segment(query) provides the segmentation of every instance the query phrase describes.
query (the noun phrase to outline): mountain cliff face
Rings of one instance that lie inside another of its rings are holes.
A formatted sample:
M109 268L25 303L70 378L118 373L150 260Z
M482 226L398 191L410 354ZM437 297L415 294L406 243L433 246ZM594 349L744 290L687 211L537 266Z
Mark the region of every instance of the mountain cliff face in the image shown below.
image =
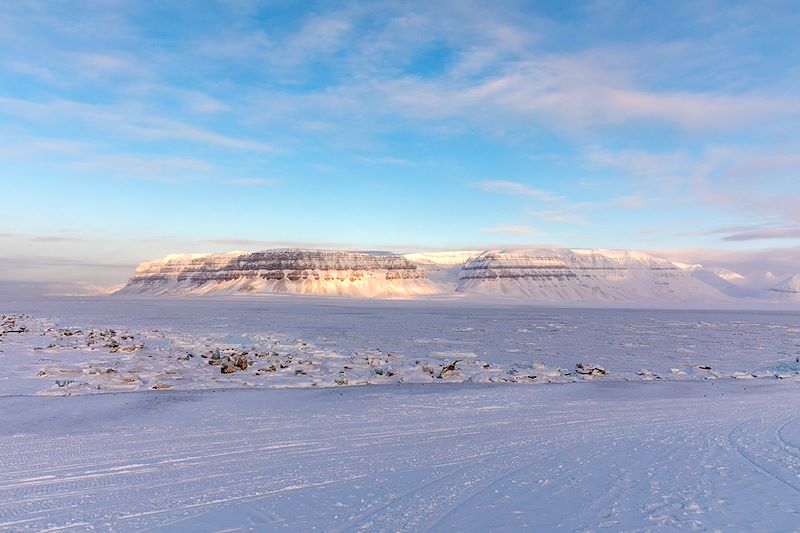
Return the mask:
M729 300L727 295L671 262L638 252L599 250L541 249L506 252L502 251L486 252L467 262L461 270L456 287L458 292L500 296L517 296L544 302L570 302L585 301L608 302L719 302Z
M437 285L428 279L424 271L403 256L331 251L288 249L279 249L253 253L210 254L195 256L173 256L140 265L120 294L197 294L220 293L293 293L365 297L400 297L432 294L438 291Z

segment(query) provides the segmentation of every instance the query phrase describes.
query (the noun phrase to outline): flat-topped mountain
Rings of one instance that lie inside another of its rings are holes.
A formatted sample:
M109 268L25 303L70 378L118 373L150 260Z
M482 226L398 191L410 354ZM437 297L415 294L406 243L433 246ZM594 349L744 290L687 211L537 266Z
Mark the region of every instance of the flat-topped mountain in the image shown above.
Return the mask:
M163 295L287 293L368 298L414 298L434 295L479 298L511 298L544 303L576 303L583 302L648 304L696 304L735 302L742 298L760 298L764 300L800 300L800 275L791 278L767 293L752 294L700 265L687 265L635 251L590 249L548 249L434 252L399 255L388 252L362 252L297 249L274 249L254 253L238 252L219 254L171 255L161 259L141 264L119 294Z
M461 292L498 296L516 296L546 302L579 302L584 301L607 302L723 302L729 298L715 287L699 279L692 273L667 260L639 252L612 250L562 249L535 249L508 251L488 251L467 262L462 268L458 279L457 290Z
M228 293L292 293L362 297L402 297L431 294L439 290L438 286L428 279L424 270L401 255L295 249L277 249L251 253L208 254L196 255L173 255L140 265L120 294L195 294Z

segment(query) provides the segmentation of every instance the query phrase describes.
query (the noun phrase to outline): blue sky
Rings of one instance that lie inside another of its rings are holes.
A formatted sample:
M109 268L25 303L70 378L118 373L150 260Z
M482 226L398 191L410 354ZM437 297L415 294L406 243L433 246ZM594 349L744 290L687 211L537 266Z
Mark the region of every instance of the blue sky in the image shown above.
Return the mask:
M168 1L2 2L0 10L0 279L110 281L123 278L134 263L172 252L251 250L279 246L412 250L546 245L645 249L685 260L742 264L767 254L779 269L798 263L800 239L800 14L794 2L286 2L234 1L172 2Z

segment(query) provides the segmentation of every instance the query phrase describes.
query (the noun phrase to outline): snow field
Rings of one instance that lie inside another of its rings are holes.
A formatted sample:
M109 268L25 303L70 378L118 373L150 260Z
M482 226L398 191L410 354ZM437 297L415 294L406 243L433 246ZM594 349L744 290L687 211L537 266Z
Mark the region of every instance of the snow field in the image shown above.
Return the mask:
M244 299L181 299L57 298L7 301L0 313L0 531L601 531L791 531L800 523L800 382L800 316L790 312L758 312L540 308L443 302L364 302L294 298Z
M709 382L611 383L541 387L480 385L381 387L310 390L200 391L93 395L70 398L3 397L2 404L4 467L0 475L0 530L207 531L475 531L557 530L694 531L734 530L785 531L796 527L800 502L800 419L796 413L800 390L793 382Z

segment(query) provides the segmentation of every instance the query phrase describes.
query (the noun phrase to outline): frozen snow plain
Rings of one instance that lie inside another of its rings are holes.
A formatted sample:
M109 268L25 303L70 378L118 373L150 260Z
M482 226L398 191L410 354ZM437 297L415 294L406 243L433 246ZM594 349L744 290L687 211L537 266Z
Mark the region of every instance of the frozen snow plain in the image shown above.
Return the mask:
M96 298L6 299L0 313L25 314L55 332L55 347L39 346L33 336L9 332L0 343L0 440L4 456L0 470L0 531L426 531L607 530L792 531L800 529L800 366L800 313L785 311L694 311L549 308L455 302L388 302L272 297L268 298L167 300ZM282 376L254 373L268 362L253 355L253 366L223 376L199 351L269 342L288 367ZM141 349L114 352L98 343L87 344L91 329L109 329ZM343 362L361 362L350 385L369 375L380 386L348 387L333 383ZM460 373L438 378L414 368L418 358L440 370L456 359L465 364ZM141 375L131 389L103 388L105 376ZM489 376L532 376L521 383L465 383ZM605 367L604 375L577 375L574 364L581 361ZM311 372L294 375L294 366L307 359ZM58 332L80 330L80 344ZM466 365L476 361L489 364L489 371ZM73 397L47 397L72 389ZM191 350L197 357L177 361Z

